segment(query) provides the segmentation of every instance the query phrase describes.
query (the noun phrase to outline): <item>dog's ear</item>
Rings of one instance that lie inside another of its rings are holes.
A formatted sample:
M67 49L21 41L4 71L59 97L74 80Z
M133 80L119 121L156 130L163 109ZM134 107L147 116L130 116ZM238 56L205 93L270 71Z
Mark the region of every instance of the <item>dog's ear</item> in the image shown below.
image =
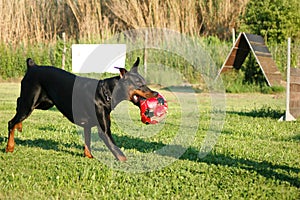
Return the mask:
M137 73L138 73L138 67L140 60L140 59L138 56L137 59L133 65L130 71L130 72Z
M35 64L33 60L34 59L28 58L26 61L27 64L27 68L35 66Z
M117 69L119 69L120 73L120 77L123 78L125 74L126 72L127 74L127 70L124 68L114 67Z

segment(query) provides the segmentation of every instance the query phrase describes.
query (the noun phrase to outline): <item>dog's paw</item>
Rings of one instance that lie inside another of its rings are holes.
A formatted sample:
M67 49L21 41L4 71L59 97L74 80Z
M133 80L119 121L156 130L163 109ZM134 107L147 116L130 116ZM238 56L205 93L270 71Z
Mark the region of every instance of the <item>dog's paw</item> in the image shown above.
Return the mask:
M84 151L84 156L88 158L93 158L93 157L87 146L85 144Z
M128 159L124 156L117 156L117 159L122 162L124 162Z
M5 152L8 153L10 152L11 154L14 150L14 146L9 146L7 145Z

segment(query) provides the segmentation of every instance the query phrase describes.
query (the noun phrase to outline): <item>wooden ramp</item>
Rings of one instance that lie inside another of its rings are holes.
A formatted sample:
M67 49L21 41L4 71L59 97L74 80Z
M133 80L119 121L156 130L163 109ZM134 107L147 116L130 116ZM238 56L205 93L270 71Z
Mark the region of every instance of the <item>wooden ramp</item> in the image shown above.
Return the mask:
M289 105L290 113L291 113L293 117L298 118L300 117L300 69L296 68L291 68L290 73L290 92Z
M252 51L266 79L269 86L280 85L282 78L281 74L276 65L274 61L270 52L265 44L263 37L259 35L250 34L246 33L240 33L234 45L226 59L222 67L219 72L218 77L222 73L229 70L236 69L240 69L248 54Z

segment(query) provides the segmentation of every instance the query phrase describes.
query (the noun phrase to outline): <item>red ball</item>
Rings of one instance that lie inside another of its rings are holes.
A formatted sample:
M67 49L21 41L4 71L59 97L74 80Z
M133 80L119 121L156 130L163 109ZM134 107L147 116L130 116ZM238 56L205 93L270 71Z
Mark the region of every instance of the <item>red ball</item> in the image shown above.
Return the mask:
M157 97L150 98L146 99L141 99L140 102L140 109L141 121L146 124L155 124L161 122L166 116L168 105L166 99L160 94L158 94Z

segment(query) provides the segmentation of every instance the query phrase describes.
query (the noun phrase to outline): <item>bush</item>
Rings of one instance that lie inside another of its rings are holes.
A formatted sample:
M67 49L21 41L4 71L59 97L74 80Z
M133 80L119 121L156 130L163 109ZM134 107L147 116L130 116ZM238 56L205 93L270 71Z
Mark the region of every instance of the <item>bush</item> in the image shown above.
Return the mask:
M271 86L273 87L268 86L265 80L261 82L255 82L257 81L252 82L246 81L245 74L246 73L242 70L234 70L225 73L221 75L224 85L226 92L231 93L251 93L258 92L266 94L282 93L281 92L285 91L285 88L281 86Z
M256 34L262 35L268 43L281 43L285 41L288 37L292 37L294 41L300 41L300 4L298 0L250 0L246 8L246 13L242 18L243 24L240 30L245 31Z

